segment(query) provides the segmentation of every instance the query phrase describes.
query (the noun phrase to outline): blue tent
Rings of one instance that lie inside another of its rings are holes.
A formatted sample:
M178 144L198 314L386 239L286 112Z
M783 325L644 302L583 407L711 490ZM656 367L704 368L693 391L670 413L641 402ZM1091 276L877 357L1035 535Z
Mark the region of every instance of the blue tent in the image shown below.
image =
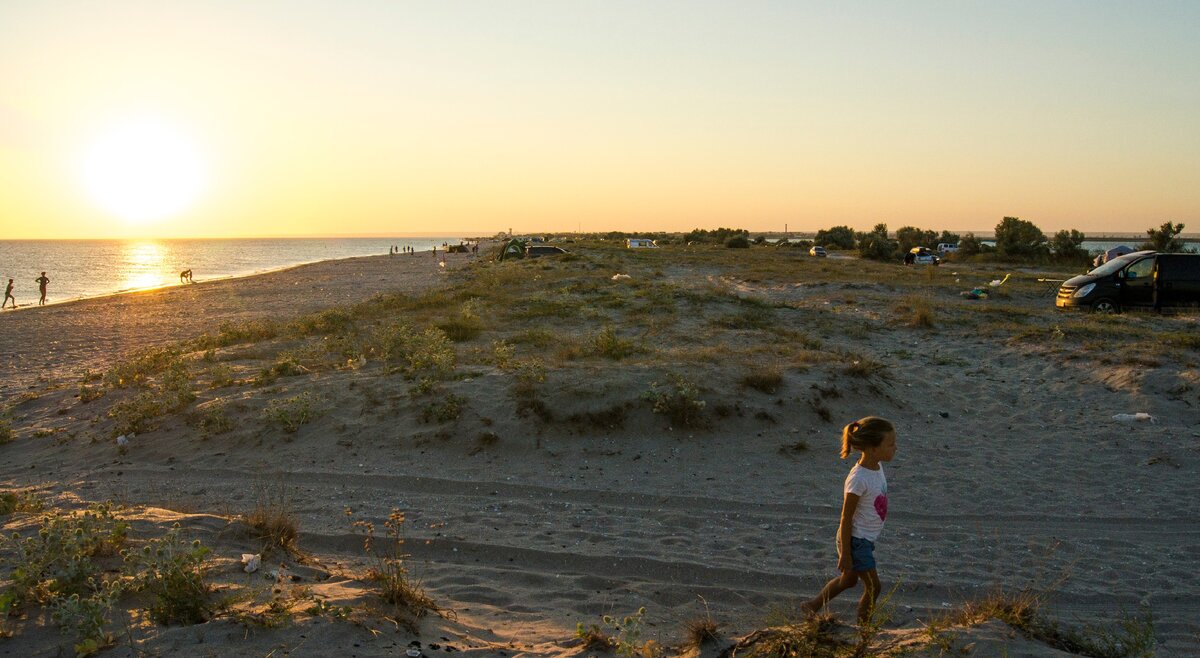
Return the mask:
M1126 245L1121 245L1111 248L1096 256L1093 262L1096 267L1108 261L1123 255L1134 252L1136 250Z

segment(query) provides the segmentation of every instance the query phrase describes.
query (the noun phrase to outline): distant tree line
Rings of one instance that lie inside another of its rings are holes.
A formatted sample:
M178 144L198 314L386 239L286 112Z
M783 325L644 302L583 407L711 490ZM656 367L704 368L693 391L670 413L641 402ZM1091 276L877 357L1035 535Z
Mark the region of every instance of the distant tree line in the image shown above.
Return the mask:
M908 226L900 228L891 236L885 223L878 223L870 232L857 232L848 226L836 226L818 231L813 243L827 248L847 250L857 249L863 258L884 261L898 260L914 247L923 246L932 248L941 243L958 244L957 258L969 258L984 254L997 260L1056 262L1073 264L1090 262L1091 255L1081 246L1087 237L1077 229L1061 230L1048 238L1035 224L1016 217L1004 217L995 229L995 246L985 243L972 233L961 235L947 231L940 232ZM1181 223L1167 222L1157 228L1147 230L1149 240L1140 247L1163 252L1182 251L1185 243L1177 237L1185 226Z

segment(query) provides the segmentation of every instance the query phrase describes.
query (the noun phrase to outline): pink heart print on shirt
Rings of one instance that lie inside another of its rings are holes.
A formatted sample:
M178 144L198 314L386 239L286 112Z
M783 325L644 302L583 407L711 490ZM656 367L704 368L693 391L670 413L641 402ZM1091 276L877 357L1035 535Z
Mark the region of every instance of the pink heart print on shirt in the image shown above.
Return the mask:
M888 505L887 495L881 494L876 497L874 501L874 507L881 520L886 520Z

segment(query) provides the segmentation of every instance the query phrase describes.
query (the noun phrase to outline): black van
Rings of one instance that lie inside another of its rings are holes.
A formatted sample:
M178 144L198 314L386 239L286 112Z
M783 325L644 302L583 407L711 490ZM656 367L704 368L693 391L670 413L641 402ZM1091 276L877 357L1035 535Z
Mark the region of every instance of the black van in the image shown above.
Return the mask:
M1194 307L1200 306L1200 254L1162 254L1152 251L1139 251L1115 258L1088 273L1067 280L1059 288L1056 301L1057 308L1087 308L1097 312L1111 313L1134 307L1163 308Z

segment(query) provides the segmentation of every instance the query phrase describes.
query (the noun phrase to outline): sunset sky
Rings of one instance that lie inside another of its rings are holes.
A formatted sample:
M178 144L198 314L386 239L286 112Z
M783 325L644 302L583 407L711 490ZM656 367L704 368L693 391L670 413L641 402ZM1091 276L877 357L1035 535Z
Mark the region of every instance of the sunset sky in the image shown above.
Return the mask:
M1171 219L1200 231L1200 2L1017 1L811 2L604 1L352 2L175 2L2 0L0 4L0 238L213 237L310 235L491 234L500 231L685 230L723 226L762 230L814 230L838 224L989 231L1007 214L1030 220L1046 231L1137 232Z

